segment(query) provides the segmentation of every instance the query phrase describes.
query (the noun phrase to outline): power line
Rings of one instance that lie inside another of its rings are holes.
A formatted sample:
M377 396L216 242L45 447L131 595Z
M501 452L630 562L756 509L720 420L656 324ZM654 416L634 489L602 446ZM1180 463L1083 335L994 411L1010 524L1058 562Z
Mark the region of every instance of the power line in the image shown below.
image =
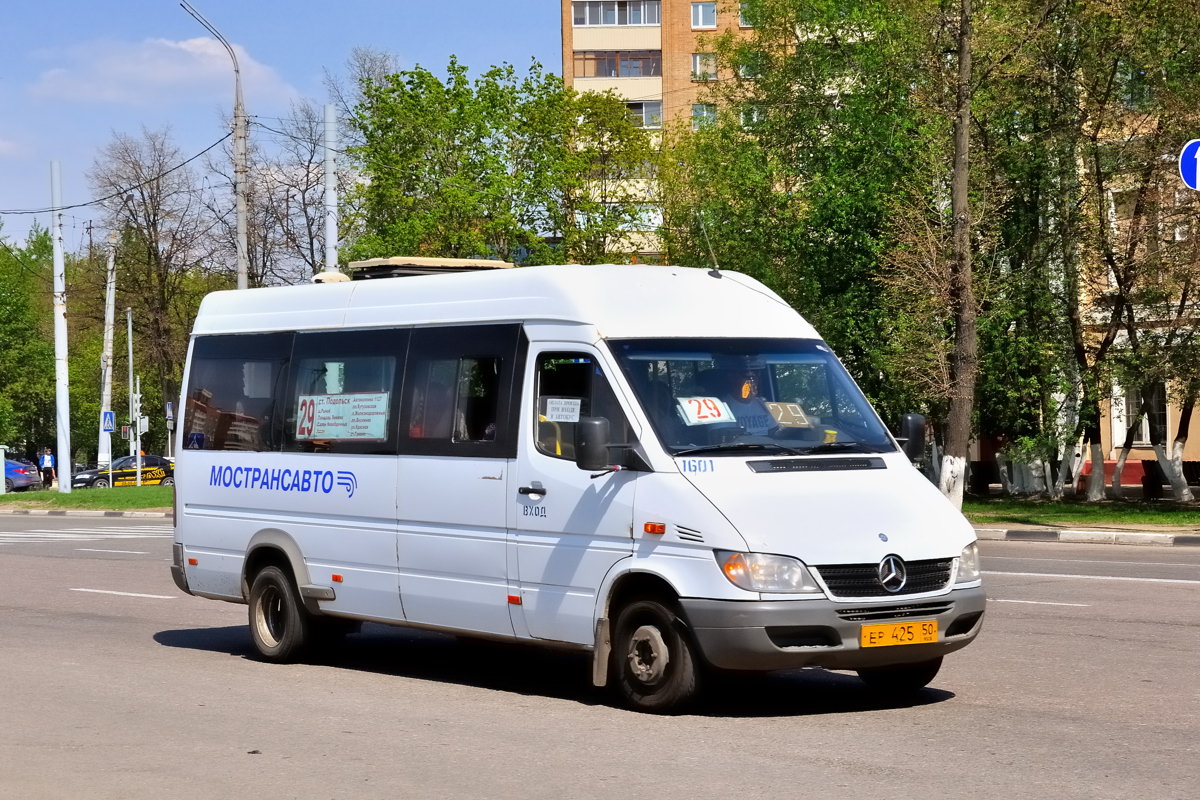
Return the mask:
M207 153L231 137L233 133L228 133L204 149L180 163L165 170L161 173L151 177L139 183L122 188L106 196L80 203L63 206L59 208L49 207L37 209L0 209L0 215L27 215L59 212L72 209L100 205L110 200L121 197L134 190L150 184L186 166Z

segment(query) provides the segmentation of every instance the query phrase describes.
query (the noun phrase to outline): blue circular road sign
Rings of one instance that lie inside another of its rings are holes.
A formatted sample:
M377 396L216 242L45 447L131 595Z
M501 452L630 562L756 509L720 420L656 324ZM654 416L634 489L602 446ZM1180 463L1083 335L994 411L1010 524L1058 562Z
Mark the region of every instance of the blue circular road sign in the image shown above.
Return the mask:
M1179 160L1179 172L1184 183L1192 190L1200 190L1200 143L1200 139L1193 139L1186 144L1181 152Z

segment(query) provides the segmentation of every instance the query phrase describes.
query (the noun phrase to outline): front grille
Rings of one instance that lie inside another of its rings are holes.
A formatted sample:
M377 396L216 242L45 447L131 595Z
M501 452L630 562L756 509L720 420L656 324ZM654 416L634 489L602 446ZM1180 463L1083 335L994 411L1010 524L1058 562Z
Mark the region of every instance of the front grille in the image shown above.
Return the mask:
M954 603L948 602L935 602L931 603L851 608L841 608L836 610L837 615L846 621L863 622L882 620L914 618L926 618L946 613L952 609Z
M916 594L941 590L949 583L953 562L953 558L906 562L907 581L899 592L890 592L880 583L877 564L828 565L814 567L832 595L843 597L874 597Z

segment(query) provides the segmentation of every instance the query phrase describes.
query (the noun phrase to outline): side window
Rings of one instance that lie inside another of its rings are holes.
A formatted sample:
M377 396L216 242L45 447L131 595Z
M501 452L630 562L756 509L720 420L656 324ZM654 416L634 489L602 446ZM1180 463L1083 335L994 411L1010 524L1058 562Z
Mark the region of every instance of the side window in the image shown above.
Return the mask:
M573 352L549 352L538 355L536 382L536 448L548 456L574 460L575 425L583 417L606 417L610 424L610 438L613 443L631 442L633 433L605 374L591 354Z
M183 435L183 449L209 450L271 451L279 448L280 430L275 397L291 351L292 334L220 335L199 337L194 341L188 382L184 396Z
M520 325L487 325L477 326L418 329L414 331L405 374L402 434L404 453L509 458L515 456L515 404L512 396L518 358L523 351Z
M409 333L405 330L383 329L351 331L302 333L296 335L289 380L284 441L285 451L392 454L397 453L398 379L401 373Z

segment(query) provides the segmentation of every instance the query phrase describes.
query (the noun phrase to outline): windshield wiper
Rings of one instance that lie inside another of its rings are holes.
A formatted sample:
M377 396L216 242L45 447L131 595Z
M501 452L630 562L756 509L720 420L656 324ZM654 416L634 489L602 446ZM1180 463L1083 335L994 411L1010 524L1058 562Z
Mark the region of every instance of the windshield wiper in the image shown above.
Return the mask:
M750 451L783 453L791 455L802 455L808 452L787 446L771 443L725 443L723 444L709 445L690 448L676 452L672 455L677 456L693 455L703 453Z
M830 442L817 445L810 448L806 448L801 452L807 455L840 452L886 452L875 446L857 442Z

